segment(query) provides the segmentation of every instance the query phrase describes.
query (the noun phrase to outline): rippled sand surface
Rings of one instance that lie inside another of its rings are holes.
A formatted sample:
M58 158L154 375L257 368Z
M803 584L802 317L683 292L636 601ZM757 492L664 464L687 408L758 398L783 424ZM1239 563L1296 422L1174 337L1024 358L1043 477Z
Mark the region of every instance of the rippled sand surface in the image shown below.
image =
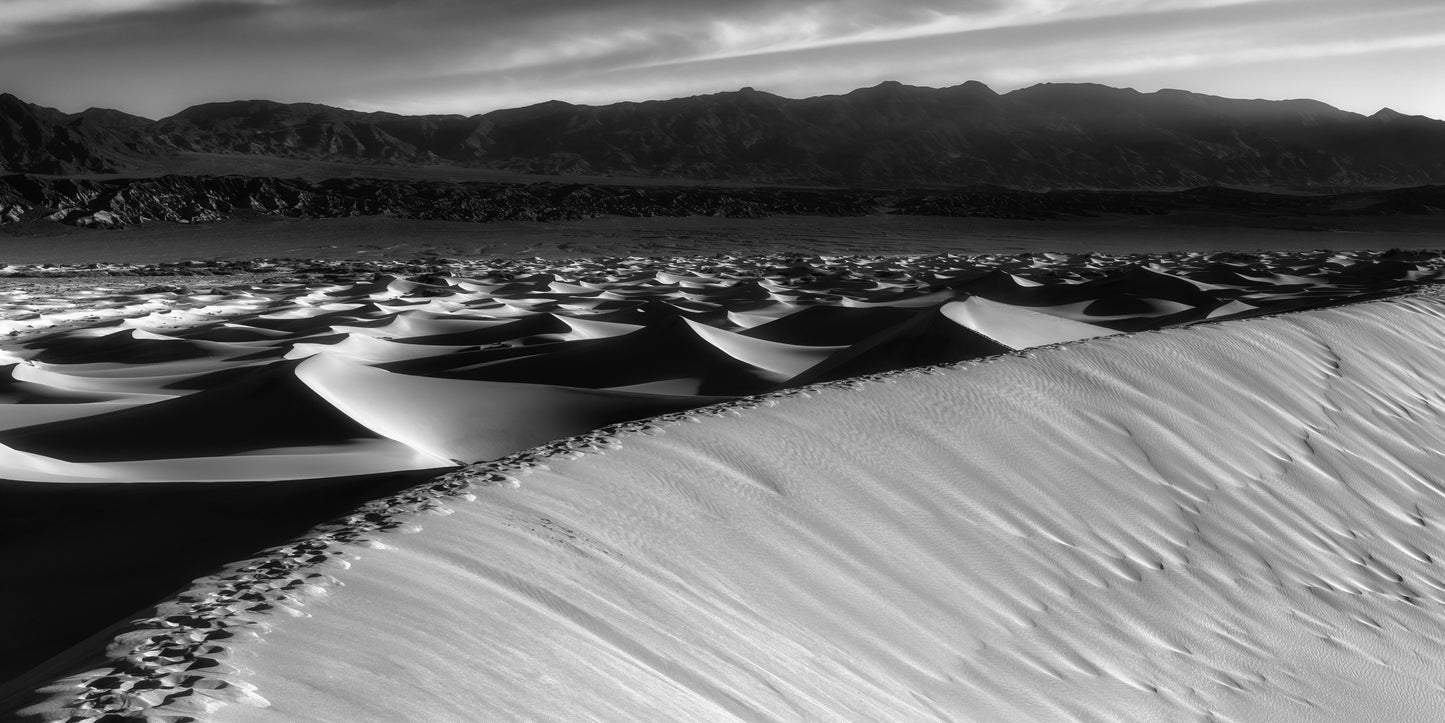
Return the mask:
M1432 402L1426 398L1439 315L1435 301L1415 299L1255 319L1396 293L1437 281L1443 265L1432 255L1321 252L1300 254L809 256L788 255L437 262L425 272L273 268L244 284L202 281L81 285L13 278L2 311L13 340L0 346L0 457L12 508L46 512L51 522L32 523L9 619L30 613L36 622L15 634L10 702L61 676L38 712L73 703L85 711L316 719L348 697L358 719L540 716L525 701L544 698L578 714L680 717L911 717L932 711L980 717L1299 714L1280 700L1344 706L1343 692L1257 681L1297 638L1250 639L1242 594L1220 590L1214 628L1156 632L1155 607L1181 606L1265 554L1241 541L1267 528L1285 563L1337 543L1313 541L1317 509L1254 509L1283 484L1358 485L1364 469L1428 489ZM393 673L382 657L439 675L430 706L401 692L374 697L357 692ZM111 607L72 600L42 612L62 579L133 588ZM1322 567L1321 582L1266 602L1291 616L1316 589L1361 594L1356 578ZM141 571L95 551L118 534L134 549L184 550ZM974 369L869 382L857 394L840 391L897 370L1011 355ZM1242 693L1207 689L1188 657L1198 648ZM132 624L123 616L223 564L219 572ZM366 508L278 552L248 556L358 505ZM426 511L459 511L410 538L386 535ZM1344 428L1328 464L1303 429ZM1380 527L1396 549L1431 558L1427 541ZM205 502L208 493L234 510L283 509L276 519L239 519ZM94 632L110 646L81 646L43 666L40 659ZM353 571L339 569L365 543L413 551L368 553ZM1399 582L1406 605L1423 606L1428 585ZM1223 634L1246 637L1244 662L1227 657ZM306 678L318 655L347 672ZM411 619L431 632L387 628L379 618ZM1384 613L1362 602L1343 614L1380 621ZM275 647L236 646L275 627ZM1156 597L1130 597L1147 581L1165 580ZM1136 663L1161 649L1186 661ZM271 612L288 608L317 617L284 621ZM1202 519L1222 528L1200 544ZM1369 567L1365 549L1339 553Z

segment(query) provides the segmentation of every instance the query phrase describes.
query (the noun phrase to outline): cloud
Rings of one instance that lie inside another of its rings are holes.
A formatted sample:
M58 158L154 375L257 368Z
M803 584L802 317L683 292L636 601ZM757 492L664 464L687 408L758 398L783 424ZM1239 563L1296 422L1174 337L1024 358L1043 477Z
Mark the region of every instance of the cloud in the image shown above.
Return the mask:
M102 32L111 34L139 30L189 30L263 12L274 4L268 0L59 0L19 0L13 4L0 4L0 28L6 29L0 36L20 44L84 37Z
M0 5L0 32L9 35L19 34L35 26L65 22L78 19L157 8L173 3L166 0L12 0Z
M1291 7L1285 2L1247 6L1243 2L1227 12L1215 12L1192 21L1156 27L1149 18L1141 18L1127 31L1108 37L1106 31L1073 34L1073 39L1037 44L1027 60L993 72L993 77L1002 83L1019 84L1050 80L1068 80L1126 76L1175 69L1209 68L1224 76L1236 68L1283 60L1302 60L1374 55L1401 50L1445 47L1445 33L1429 30L1445 26L1445 8L1425 3L1400 3L1393 7L1365 6L1341 0L1315 0L1304 13L1305 6ZM1321 81L1328 81L1328 74L1321 72Z
M501 0L483 3L467 0L8 0L0 3L0 77L0 89L72 111L94 103L161 116L193 103L245 97L316 101L372 109L469 113L555 98L581 103L707 93L747 85L797 95L842 91L888 78L946 86L972 78L1007 86L1043 80L1114 78L1243 66L1297 57L1363 56L1434 45L1430 34L1412 29L1445 26L1445 10L1432 0L1378 0L1368 6L1339 0Z

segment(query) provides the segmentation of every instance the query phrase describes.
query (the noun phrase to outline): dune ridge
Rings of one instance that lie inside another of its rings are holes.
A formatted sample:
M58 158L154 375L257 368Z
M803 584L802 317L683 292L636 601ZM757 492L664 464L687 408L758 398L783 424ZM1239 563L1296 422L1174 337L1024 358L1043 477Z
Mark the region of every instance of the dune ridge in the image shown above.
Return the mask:
M296 281L194 290L158 288L108 294L94 289L69 302L21 297L13 307L12 331L35 327L1 351L0 443L10 479L35 482L280 480L447 467L500 456L601 425L806 384L918 365L943 363L1068 340L1325 305L1438 280L1443 270L1438 256L1323 251L1313 254L1025 255L1015 256L622 258L572 261L438 262L436 274Z
M1445 515L1438 470L1445 375L1434 360L1445 345L1445 300L1420 296L1149 334L1125 334L959 364L842 380L615 426L460 471L380 501L288 545L208 576L112 641L110 668L58 680L31 716L146 711L162 720L221 713L228 720L627 716L669 718L1281 719L1429 717L1445 695L1432 670L1445 634L1445 582L1435 568L1445 550L1431 530Z
M0 605L11 626L0 635L0 698L24 695L75 659L65 649L137 615L190 579L290 537L364 501L441 472L623 421L899 369L986 357L1049 341L1243 318L1399 293L1438 280L1444 266L1434 253L1321 251L1308 253L1065 254L886 256L715 255L711 257L374 261L255 260L236 267L190 262L155 266L15 267L0 312L13 326L0 347L0 451L7 463L0 489L0 513L18 536L0 546L12 592ZM107 595L53 598L57 584L83 578ZM130 549L172 549L161 558L94 553L124 539ZM107 275L97 284L69 283L77 272ZM242 276L173 276L181 271Z

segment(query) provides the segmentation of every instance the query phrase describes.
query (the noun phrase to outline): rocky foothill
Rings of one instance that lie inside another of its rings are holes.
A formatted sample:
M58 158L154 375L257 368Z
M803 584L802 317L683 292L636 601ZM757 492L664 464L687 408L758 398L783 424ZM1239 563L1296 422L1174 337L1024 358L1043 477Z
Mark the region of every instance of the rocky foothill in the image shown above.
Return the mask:
M154 222L207 223L243 214L315 218L370 216L463 222L556 221L612 216L643 217L672 216L751 218L778 215L859 216L877 213L1040 220L1110 214L1156 215L1182 211L1213 211L1244 215L1373 216L1438 213L1445 208L1445 186L1306 196L1209 188L1177 192L1147 191L1068 191L1038 192L1001 188L913 191L799 188L776 186L747 187L475 182L431 182L378 179L335 179L322 181L240 176L166 176L130 179L67 179L16 174L0 177L0 225L40 220L87 228L118 228Z

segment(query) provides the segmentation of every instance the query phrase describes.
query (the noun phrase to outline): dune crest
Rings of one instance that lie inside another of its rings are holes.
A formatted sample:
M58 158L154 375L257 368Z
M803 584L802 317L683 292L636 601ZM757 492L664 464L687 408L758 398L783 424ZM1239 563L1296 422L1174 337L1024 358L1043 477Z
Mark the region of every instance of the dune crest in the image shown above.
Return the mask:
M942 306L940 310L950 320L1016 350L1033 347L1099 337L1120 333L1119 331L1027 308L990 301L981 297L972 297L963 301L951 302Z
M308 358L297 368L297 376L313 390L351 418L383 436L435 457L440 464L464 464L468 461L494 459L559 438L572 436L620 419L644 418L689 408L717 400L685 395L668 395L537 385L421 377L398 374L323 354Z
M581 718L694 718L1271 719L1428 719L1445 700L1434 673L1445 635L1445 582L1436 570L1445 542L1431 531L1445 516L1438 470L1445 419L1445 374L1434 360L1445 341L1445 300L1417 297L1151 334L1110 337L957 366L830 383L613 428L466 470L386 500L265 557L229 567L162 608L154 630L116 639L117 653L170 640L163 620L191 620L198 607L252 590L311 617L289 619L231 604L215 609L213 629L268 630L266 646L234 645L234 663L247 674L219 673L177 710L225 706L225 720ZM88 702L125 674L58 682L36 715L78 694ZM326 562L354 554L363 558L347 570ZM376 537L378 532L419 528L421 535Z
M549 716L899 719L959 715L990 719L1317 719L1430 717L1445 697L1432 681L1445 623L1445 587L1433 564L1445 548L1430 530L1445 514L1431 469L1438 468L1445 401L1439 367L1420 365L1445 343L1445 302L1415 299L1079 346L802 400L620 441L621 449L582 461L551 461L516 488L484 487L445 518L414 518L425 530L361 561L337 595L377 607L318 604L313 619L280 630L242 660L259 673L248 678L274 707L236 712L236 720L279 720L286 700L365 718L397 715L527 717L545 700ZM426 678L374 679L396 657L409 657ZM327 681L303 673L318 653L345 662ZM447 665L483 651L484 665ZM365 628L365 644L347 632Z
M1130 333L1321 307L1400 292L1441 278L1442 260L1431 254L1365 252L1145 255L1063 254L885 257L785 255L403 263L249 262L260 273L297 273L237 287L140 286L136 281L89 283L24 282L0 302L0 312L16 320L0 372L0 456L8 460L0 491L20 541L1 612L10 623L0 640L0 711L9 710L47 680L97 665L122 665L121 678L83 676L50 691L63 698L79 679L87 711L155 707L161 693L132 694L129 684L196 695L195 681L176 673L226 657L229 648L191 630L193 622L228 631L270 629L275 612L332 589L320 565L337 564L376 532L412 526L395 521L406 510L439 512L437 488L465 495L473 480L507 487L534 465L631 444L631 432L676 436L665 423L730 415L812 393L799 385L852 388L859 378L995 355L1020 347L1111 333L1068 349L1116 348ZM944 428L917 429L904 441L872 428L814 445L812 427L831 428L830 412L773 432L793 457L839 465L854 456L907 454ZM743 470L737 492L753 499L790 495L795 483L726 430L699 442L709 458L702 471ZM113 647L108 658L81 642L218 566L185 597L144 614L154 627ZM938 394L930 399L1005 430L1016 423L997 416L1013 403ZM829 529L778 537L783 548L852 550ZM89 553L118 539L174 551L163 560ZM1074 444L1063 434L1039 441L1043 453L1012 452L1066 474L1069 465L1050 457ZM659 536L695 513L657 506L658 528L632 519L640 537ZM113 594L53 599L55 579L86 579ZM264 560L233 561L320 524L310 539ZM390 497L420 479L490 458L496 464ZM654 469L617 494L626 499L670 475ZM1185 422L1166 395L1155 410L1173 431ZM741 530L760 547L734 551L740 561L771 546L764 530ZM725 518L730 500L700 496L695 501ZM216 666L215 675L240 700L243 682ZM14 267L9 272L66 275L76 269ZM1109 419L1094 419L1096 434L1117 434ZM1174 373L1191 363L1182 357L1158 365ZM974 461L941 463L966 477ZM1021 386L1020 400L1053 394ZM363 501L363 511L325 523ZM1089 381L1087 368L1062 378ZM787 633L755 623L780 641ZM738 541L712 540L720 551Z
M0 350L9 379L0 378L0 442L14 462L3 475L15 480L52 482L293 480L445 466L492 459L596 426L709 404L724 399L910 366L951 362L1062 341L1315 306L1439 279L1443 270L1436 257L1333 252L1309 254L1066 255L882 257L794 256L469 262L414 279L382 271L360 278L268 283L244 288L86 288L73 299L19 296L11 315L35 315L12 328L31 332ZM290 267L253 261L257 269Z

